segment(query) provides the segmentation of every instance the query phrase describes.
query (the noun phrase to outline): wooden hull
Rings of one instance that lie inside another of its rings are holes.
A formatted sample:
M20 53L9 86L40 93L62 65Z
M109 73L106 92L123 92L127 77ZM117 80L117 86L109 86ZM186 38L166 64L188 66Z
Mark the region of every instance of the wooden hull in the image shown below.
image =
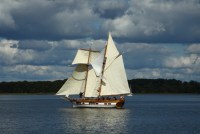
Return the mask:
M74 108L122 108L125 102L125 100L123 99L115 99L117 100L111 99L103 99L105 100L99 99L70 99L71 103L72 103Z

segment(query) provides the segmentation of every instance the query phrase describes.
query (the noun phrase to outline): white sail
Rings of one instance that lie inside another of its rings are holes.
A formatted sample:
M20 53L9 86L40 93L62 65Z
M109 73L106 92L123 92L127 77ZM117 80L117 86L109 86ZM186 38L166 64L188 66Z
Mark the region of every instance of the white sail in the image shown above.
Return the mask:
M91 68L88 72L87 82L85 92L85 97L96 97L100 94L99 93L97 90L99 89L100 85L100 77L97 77L95 73L94 69Z
M108 41L107 42L106 55L105 54L106 60L105 69L108 68L109 65L112 64L112 63L117 56L119 56L119 53L112 38L111 34L109 33Z
M61 88L56 94L57 95L66 95L66 96L78 94L82 91L83 91L85 80L86 75L87 65L81 64L79 65L77 65L77 66L72 74L72 75L64 84Z
M128 84L125 70L122 57L121 55L115 59L109 67L105 70L104 75L105 79L106 77L106 82L102 84L101 91L100 95L102 96L113 95L117 95L130 94L130 90Z
M78 50L78 51L75 57L73 62L71 63L74 64L88 64L91 62L99 56L99 52L97 51L85 50L82 49ZM90 59L89 63L88 62L88 58L90 54Z
M104 57L104 55L105 49L103 49L97 58L92 61L91 64L94 69L95 72L97 76L100 76L102 72L103 63Z
M123 61L122 55L120 55L117 49L110 33L109 32L108 43L107 41L106 55L105 53L106 61L103 76L105 78L102 85L101 86L101 91L100 95L102 96L109 95L117 95L128 94L130 93L130 89L129 88L126 74Z

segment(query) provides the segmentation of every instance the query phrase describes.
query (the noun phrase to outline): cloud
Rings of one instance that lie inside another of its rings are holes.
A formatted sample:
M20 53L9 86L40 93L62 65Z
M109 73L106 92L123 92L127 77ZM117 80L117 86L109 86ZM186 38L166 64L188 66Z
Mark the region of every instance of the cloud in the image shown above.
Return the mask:
M51 51L49 49L48 51L49 47L45 52L44 49L45 47L34 45L32 45L33 41L31 40L30 42L26 41L24 42L8 40L4 40L0 42L0 61L1 65L10 65L27 64L39 64L37 65L46 64L50 64L51 60L47 59L46 59L49 54L50 56L48 57L53 57L53 55L50 55ZM28 44L23 44L26 43Z
M32 50L42 51L46 51L52 48L53 46L50 42L42 40L23 40L19 41L18 45L15 44L11 47L17 47L18 49L25 50L29 49Z
M186 57L180 56L182 57L170 57L165 60L165 63L166 67L173 68L181 68L190 67L192 64L193 63L190 57Z
M90 47L95 50L101 50L105 45L106 41L102 40L70 40L52 41L24 40L20 41L14 40L8 40L4 39L0 41L0 70L1 68L0 77L0 81L4 81L27 80L50 80L63 79L69 77L72 71L73 67L70 66L78 48L84 48L89 49Z
M20 41L14 40L7 40L5 39L0 41L0 61L1 65L17 65L21 64L30 65L62 65L60 66L72 64L71 63L72 61L78 48L82 48L89 49L90 47L95 50L101 50L105 44L106 42L102 40L67 40L55 41L51 41L39 40L41 41L35 40L24 40Z
M13 59L16 53L17 53L17 49L15 48L11 48L12 45L18 42L14 40L1 40L0 45L0 61L1 65L4 64L13 64L15 63L14 59Z
M70 66L78 48L91 48L95 50L101 50L105 46L106 40L72 40L50 41L26 40L22 41L12 40L8 40L4 39L0 41L0 69L2 70L0 73L1 81L20 80L44 80L63 79L68 77L71 73L72 69ZM186 54L176 52L181 50L177 48L177 44L170 45L146 43L116 43L119 50L123 54L125 66L127 70L127 74L129 79L138 78L174 78L182 80L199 80L200 71L199 64L200 66L200 61L197 57L197 48L195 52L196 45L193 44L186 47ZM179 47L185 48L185 45L180 45Z
M200 55L200 44L199 43L197 44L191 44L187 47L186 51L190 54L196 54Z
M106 0L102 0L100 1L96 1L95 0L93 9L94 13L98 14L100 17L104 18L113 19L119 17L120 17L124 14L127 9L128 5L128 1L112 0L108 1Z
M164 45L156 44L138 43L125 43L122 48L123 50L124 52L125 50L124 57L125 63L127 68L130 69L147 68L145 67L152 68L162 68L163 66L163 60L170 55L171 55L171 50L165 46Z
M13 9L18 8L19 6L17 2L15 1L6 0L2 0L0 6L0 30L4 31L11 30L15 30L16 26L15 21L12 15L11 14Z
M138 42L194 42L199 41L198 36L200 33L199 29L200 25L200 11L199 3L197 0L189 1L189 2L185 0L181 1L167 1L153 0L155 1L150 0L146 1L146 0L136 1L130 1L129 4L130 5L123 16L113 19L108 19L103 23L103 27L104 31L109 30L117 37L122 39L124 41L126 40Z
M44 66L26 65L18 65L14 66L0 66L1 71L2 70L0 74L2 75L1 80L2 81L19 81L28 80L32 81L43 80L50 80L65 79L70 76L70 72L71 72L73 68L69 67L59 66L53 65L55 66Z
M50 40L77 39L81 39L90 37L96 39L101 39L106 36L108 31L112 32L113 36L118 38L122 42L169 42L167 43L174 42L199 42L200 28L200 8L198 0L186 1L188 0L177 1L173 0L169 1L151 0L143 0L117 1L113 0L109 1L98 1L80 0L68 1L62 0L58 1L44 0L32 0L28 1L24 0L2 0L0 8L0 37L11 39L24 40Z
M161 68L163 69L157 68L144 68L140 69L136 69L130 70L128 69L127 71L129 80L130 79L139 79L137 78L146 79L156 79L160 78L167 79L175 79L185 81L197 80L198 81L200 80L200 76L199 72L200 70L189 69L188 68L182 69L175 69Z
M188 52L182 53L180 49L184 49L185 45L181 45L177 47L177 44L168 44L162 45L164 44L133 43L126 43L120 48L125 51L124 56L124 61L127 72L127 75L129 79L136 78L143 78L154 79L158 78L173 79L177 79L185 81L194 80L200 81L200 60L197 54L189 54L188 56ZM190 50L195 46L191 45L189 45L187 50Z
M0 72L1 80L18 79L51 79L64 77L60 72L64 71L71 63L75 55L78 48L91 48L96 50L100 50L105 46L108 30L112 33L114 39L120 52L124 52L124 60L125 66L130 73L128 73L129 78L175 78L183 80L190 80L188 79L200 80L198 76L200 72L200 49L199 45L200 39L200 4L198 0L169 0L165 1L161 0L132 0L126 1L112 0L108 1L104 0L97 0L93 1L87 0L61 0L57 1L53 0L2 0L0 6L0 67L3 71Z

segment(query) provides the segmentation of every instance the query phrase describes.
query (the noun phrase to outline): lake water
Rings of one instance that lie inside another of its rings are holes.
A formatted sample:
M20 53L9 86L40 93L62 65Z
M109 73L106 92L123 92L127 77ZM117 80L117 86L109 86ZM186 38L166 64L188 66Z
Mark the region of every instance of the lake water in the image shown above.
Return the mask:
M145 95L142 94L138 95L134 95L131 97L127 97L125 105L123 109L106 109L72 108L70 103L56 96L50 95L0 95L0 134L36 134L40 133L45 134L83 134L81 133L89 134L100 133L106 134L111 133L128 134L126 133L135 134L200 134L200 95L151 95L153 94Z

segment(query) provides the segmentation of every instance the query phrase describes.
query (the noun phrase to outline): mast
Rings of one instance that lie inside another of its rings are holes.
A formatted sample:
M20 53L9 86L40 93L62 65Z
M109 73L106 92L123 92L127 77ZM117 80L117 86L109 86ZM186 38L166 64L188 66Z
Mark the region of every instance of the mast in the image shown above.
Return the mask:
M90 47L89 52L87 64L86 77L85 81L84 94L83 94L85 98L85 95L87 84L88 75L89 67L90 56L91 52L91 48Z
M105 48L105 49L103 62L102 67L102 74L101 72L102 76L100 77L103 77L104 73L105 66L106 60L106 54L107 50L108 40ZM102 79L104 78L101 78L99 92L99 97L101 93L101 91L103 80Z

